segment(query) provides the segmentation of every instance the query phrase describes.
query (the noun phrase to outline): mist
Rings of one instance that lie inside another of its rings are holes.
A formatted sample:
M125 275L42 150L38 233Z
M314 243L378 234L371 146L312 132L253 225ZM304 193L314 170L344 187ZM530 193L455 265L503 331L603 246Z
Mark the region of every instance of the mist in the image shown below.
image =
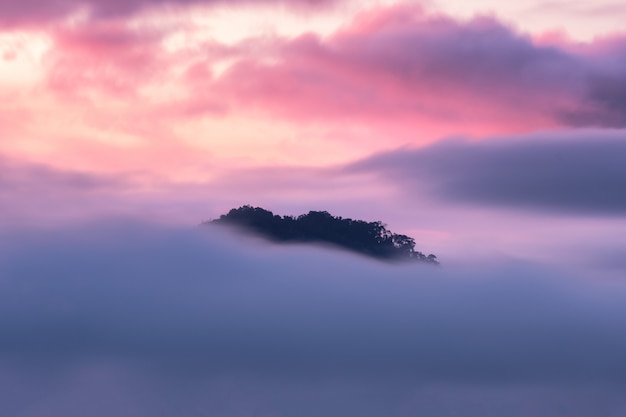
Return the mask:
M139 221L114 219L55 229L2 231L0 255L0 415L21 417L188 416L481 416L617 416L626 412L626 358L626 282L599 270L573 270L566 265L545 265L523 260L496 260L474 264L443 260L442 267L384 263L327 247L270 244L213 227L174 228Z

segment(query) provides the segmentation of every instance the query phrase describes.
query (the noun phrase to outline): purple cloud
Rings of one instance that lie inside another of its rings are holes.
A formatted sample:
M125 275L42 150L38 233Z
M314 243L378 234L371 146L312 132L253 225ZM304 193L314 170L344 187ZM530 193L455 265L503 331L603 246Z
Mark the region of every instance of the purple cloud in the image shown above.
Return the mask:
M421 149L396 151L379 155L352 165L349 170L377 172L409 193L418 188L427 190L431 195L444 201L520 209L529 209L559 213L572 213L596 215L626 215L626 138L621 131L584 131L578 132L527 135L469 142L461 139L451 139Z

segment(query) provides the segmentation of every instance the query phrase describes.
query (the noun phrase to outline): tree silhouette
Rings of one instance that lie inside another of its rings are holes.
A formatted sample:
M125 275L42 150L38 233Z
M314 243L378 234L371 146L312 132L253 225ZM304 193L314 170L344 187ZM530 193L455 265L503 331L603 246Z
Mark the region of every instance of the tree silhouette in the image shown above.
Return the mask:
M227 214L206 223L222 225L231 225L256 234L276 242L321 242L333 244L347 249L379 259L390 260L407 260L420 261L433 264L438 264L436 256L431 254L426 256L421 252L415 250L415 240L407 235L395 234L388 230L381 221L369 222L333 216L326 211L313 211L296 217L290 216L280 216L262 208L246 205L235 209L231 209Z

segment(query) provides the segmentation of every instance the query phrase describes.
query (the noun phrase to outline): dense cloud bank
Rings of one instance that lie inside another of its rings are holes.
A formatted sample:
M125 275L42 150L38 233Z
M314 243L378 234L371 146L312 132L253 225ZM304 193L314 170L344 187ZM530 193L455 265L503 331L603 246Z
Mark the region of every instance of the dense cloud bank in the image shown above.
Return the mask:
M269 415L344 416L348 413L363 415L439 415L447 409L450 415L498 416L498 407L514 407L532 415L569 416L574 407L584 416L610 415L626 405L617 393L626 388L625 334L626 290L624 283L521 263L433 268L414 265L390 266L322 248L269 246L211 229L175 230L134 222L111 221L65 230L42 232L5 232L0 247L0 383L8 397L0 403L0 413L15 416L155 416L157 412L197 415ZM494 408L478 404L487 400Z
M471 142L460 139L452 139L419 149L405 149L379 155L353 165L348 170L382 173L383 177L412 193L425 190L435 197L448 202L474 204L521 209L531 209L550 212L601 215L626 215L626 139L624 132L619 131L587 131L560 133L544 133Z

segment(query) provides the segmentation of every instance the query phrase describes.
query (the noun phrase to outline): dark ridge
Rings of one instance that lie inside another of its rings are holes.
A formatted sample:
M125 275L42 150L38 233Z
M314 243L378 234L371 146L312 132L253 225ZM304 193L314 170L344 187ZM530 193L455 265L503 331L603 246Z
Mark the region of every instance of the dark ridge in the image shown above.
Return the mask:
M415 243L414 239L405 235L395 234L386 229L385 225L379 221L369 222L347 218L335 217L325 211L313 211L296 217L292 216L280 216L262 208L246 205L241 207L234 209L216 219L203 223L207 224L231 225L273 241L284 243L290 242L325 243L333 244L352 251L382 260L402 260L419 261L432 264L438 264L436 256L431 254L427 256L414 249Z

